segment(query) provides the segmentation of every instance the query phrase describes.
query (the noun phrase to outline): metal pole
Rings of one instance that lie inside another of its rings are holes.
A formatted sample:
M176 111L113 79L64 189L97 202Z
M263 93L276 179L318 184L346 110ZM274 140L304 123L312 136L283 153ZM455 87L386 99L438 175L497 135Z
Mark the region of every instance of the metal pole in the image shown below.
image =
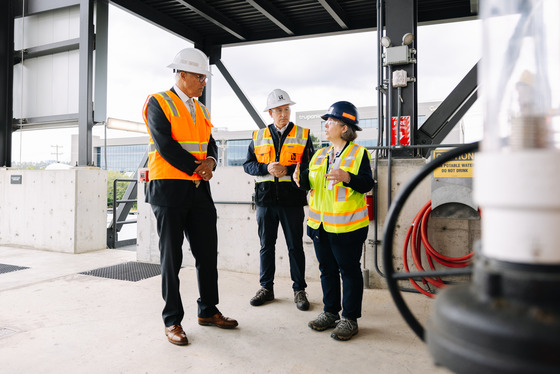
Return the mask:
M11 166L12 140L13 97L13 85L14 37L14 18L13 1L9 0L0 2L0 15L2 13L0 25L0 49L1 53L0 64L0 113L2 114L0 118L0 166Z

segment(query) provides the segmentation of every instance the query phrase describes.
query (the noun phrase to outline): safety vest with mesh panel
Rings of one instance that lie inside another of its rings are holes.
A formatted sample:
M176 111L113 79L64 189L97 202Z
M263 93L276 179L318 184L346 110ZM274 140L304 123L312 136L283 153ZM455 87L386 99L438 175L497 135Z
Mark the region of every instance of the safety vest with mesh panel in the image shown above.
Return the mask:
M210 116L205 106L194 99L196 115L196 126L191 115L186 106L178 96L171 91L165 91L151 95L147 98L143 111L143 117L149 132L150 133L147 117L147 108L149 99L153 96L158 102L171 125L171 135L183 148L199 160L206 159L208 146L208 142L210 138L212 125L210 120ZM196 173L190 175L176 168L167 162L158 152L150 134L149 141L149 172L150 180L165 179L201 180L202 178Z
M369 222L366 200L364 194L343 186L342 182L334 185L332 189L327 189L329 181L325 177L327 170L327 156L333 146L319 149L311 159L309 166L309 178L311 189L311 194L309 202L309 213L307 225L314 229L318 229L322 223L325 231L332 233L345 233L354 231L360 228L368 226ZM365 149L351 141L340 156L340 169L356 175L360 168L363 153ZM367 152L369 161L370 156Z
M277 158L272 137L268 127L253 132L253 140L255 156L258 162L266 164L277 161L284 166L294 165L300 163L306 146L309 135L309 129L304 128L294 125L289 133L286 137ZM269 181L273 183L275 178L270 174L263 176L256 176L256 183ZM279 182L291 182L291 176L287 175L278 179Z

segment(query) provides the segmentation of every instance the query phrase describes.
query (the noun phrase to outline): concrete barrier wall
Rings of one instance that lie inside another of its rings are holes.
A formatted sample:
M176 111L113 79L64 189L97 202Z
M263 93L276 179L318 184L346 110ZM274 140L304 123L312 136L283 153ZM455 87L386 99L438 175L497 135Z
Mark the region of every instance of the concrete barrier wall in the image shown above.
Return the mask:
M66 170L13 170L0 167L0 244L19 246L66 253L79 253L106 248L107 175L105 171L95 168L73 168Z
M217 170L212 181L212 191L218 214L219 268L236 271L255 274L255 285L258 286L259 263L259 243L255 213L250 203L254 188L254 179L243 171L242 167L222 167ZM441 249L444 254L456 256L465 254L471 250L474 241L480 237L480 221L451 220L447 219L431 219L429 227L430 242L437 249ZM430 180L428 176L415 190L404 207L400 216L394 238L393 256L396 270L403 271L402 249L406 232L418 211L430 200ZM144 203L143 187L141 183L139 190L138 219L138 237L137 252L138 260L159 263L158 240L154 217L149 205ZM425 163L425 159L397 159L392 161L392 179L391 183L392 199L396 196L399 190ZM373 288L385 288L385 279L376 272L375 249L375 224L370 222L368 238L365 244L362 266L369 274L369 285ZM379 165L378 185L379 183L377 240L381 242L383 238L383 227L388 209L388 197L387 160L382 160ZM289 277L289 264L283 232L280 228L277 242L276 261L276 276ZM306 275L308 279L318 280L320 275L312 241L304 234L304 248L306 256ZM194 265L193 260L185 240L184 249L184 265ZM377 266L383 274L381 251L381 244L378 244Z
M221 269L255 274L255 287L258 288L259 260L259 254L260 244L257 231L256 213L251 203L254 189L254 177L247 175L241 167L221 167L216 172L211 182L212 193L218 216L218 265ZM145 197L143 184L139 184L138 202L138 228L137 257L139 261L159 263L158 239L155 218L149 205L143 202ZM281 226L278 232L278 238L276 248L276 276L290 277L288 252ZM311 240L304 234L304 249L306 257L306 275L307 279L319 280L318 265ZM186 239L183 245L184 255L183 265L194 266L194 261L189 249Z

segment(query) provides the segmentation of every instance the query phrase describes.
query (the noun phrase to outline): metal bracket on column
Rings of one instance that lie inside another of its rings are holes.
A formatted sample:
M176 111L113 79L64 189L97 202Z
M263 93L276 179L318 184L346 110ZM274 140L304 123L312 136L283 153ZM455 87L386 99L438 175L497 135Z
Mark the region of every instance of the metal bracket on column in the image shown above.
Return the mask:
M477 74L478 62L473 67L442 103L417 131L416 138L416 144L423 145L440 144L453 128L470 108L478 98L477 91L478 91ZM422 148L421 151L425 158L433 148Z

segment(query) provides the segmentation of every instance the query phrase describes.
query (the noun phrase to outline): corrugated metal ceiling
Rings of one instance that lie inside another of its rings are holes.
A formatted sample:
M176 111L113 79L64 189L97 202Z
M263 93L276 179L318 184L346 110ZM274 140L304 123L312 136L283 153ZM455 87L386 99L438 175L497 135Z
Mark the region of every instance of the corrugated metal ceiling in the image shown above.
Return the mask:
M344 32L371 30L377 27L376 4L375 0L193 0L111 0L111 3L128 10L153 23L202 46L239 44ZM471 18L476 16L478 0L418 0L418 22L447 22L463 18Z

